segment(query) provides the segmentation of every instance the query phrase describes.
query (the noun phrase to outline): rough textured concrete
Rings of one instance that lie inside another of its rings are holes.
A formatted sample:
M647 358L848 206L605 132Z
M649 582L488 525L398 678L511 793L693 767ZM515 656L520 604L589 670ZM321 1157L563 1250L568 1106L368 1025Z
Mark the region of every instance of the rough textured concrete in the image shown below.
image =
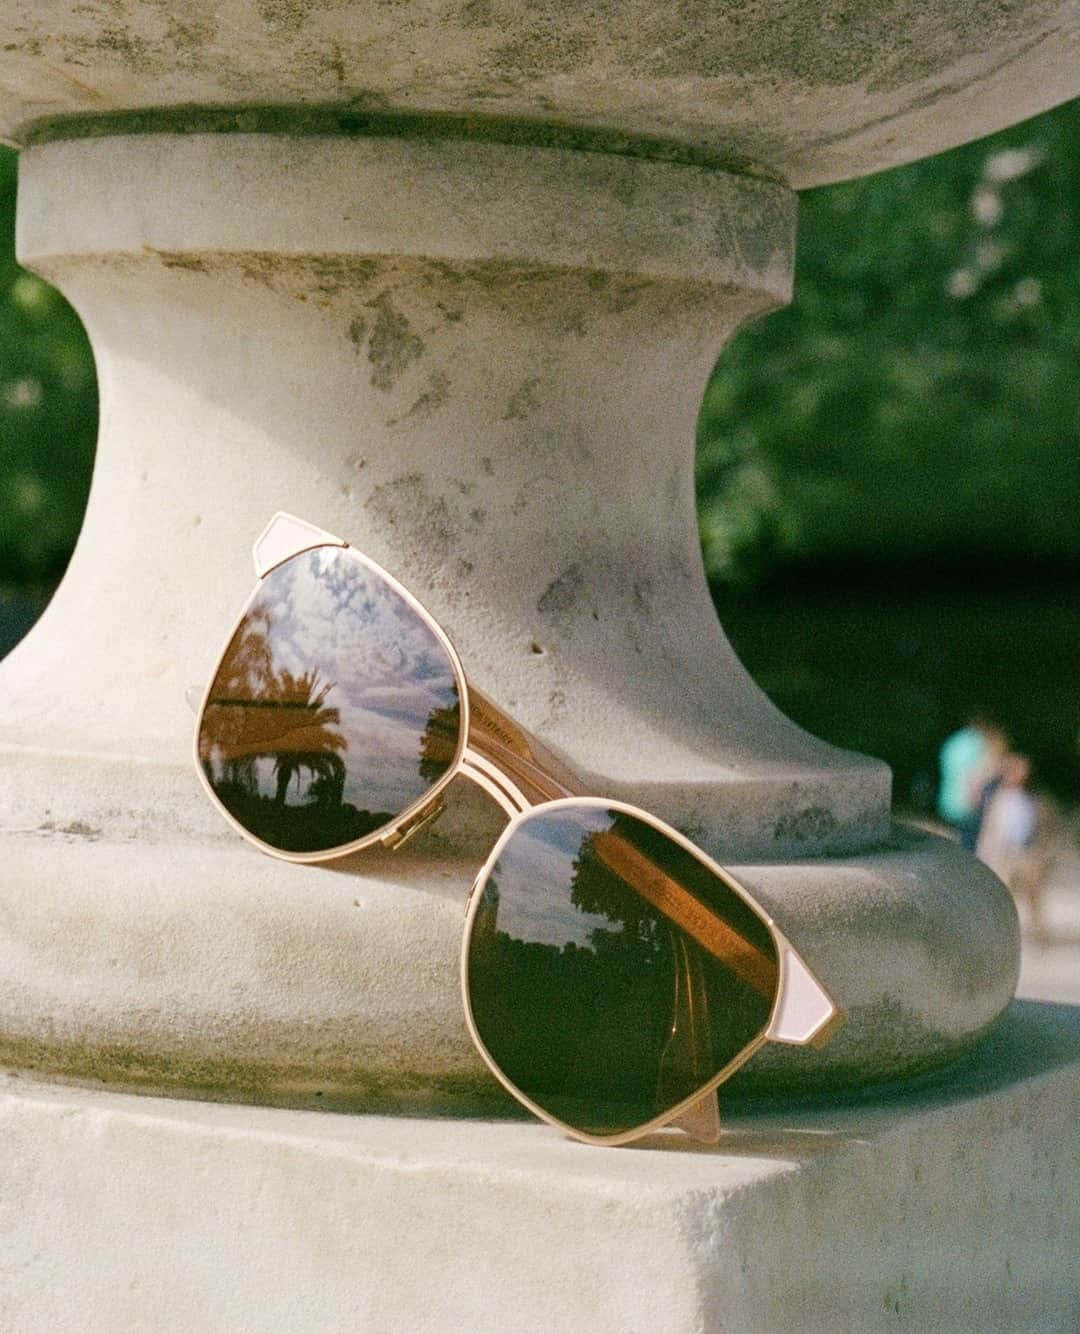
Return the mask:
M183 688L206 677L217 641L251 582L243 552L271 510L288 506L360 543L414 588L451 631L476 678L608 791L652 805L725 858L756 857L743 872L852 1015L827 1055L763 1053L743 1091L866 1081L941 1061L993 1023L1016 982L1016 917L998 882L939 842L888 837L888 774L880 764L830 750L777 715L737 665L708 607L694 525L691 444L700 390L721 342L744 320L787 299L796 187L915 157L1052 104L1077 88L1073 4L838 5L572 7L479 0L379 5L281 0L115 0L94 4L10 3L0 19L0 125L25 144L20 247L81 309L100 361L103 434L90 508L74 565L43 622L1 669L0 1061L63 1076L236 1099L461 1106L491 1096L464 1038L452 967L461 899L485 825L473 802L417 855L317 870L268 862L215 828L186 769ZM152 1102L3 1081L0 1112L0 1327L19 1331L453 1329L761 1329L1062 1327L1075 1305L1076 1016L1021 1010L944 1084L847 1112L784 1112L733 1126L721 1154L583 1150L534 1125L336 1118L307 1112Z
M174 108L173 128L195 128L194 106L233 106L240 116L216 121L216 128L259 128L258 108L286 102L320 110L308 118L309 129L367 133L409 115L422 135L437 130L440 116L456 118L448 132L478 139L511 132L543 143L570 130L592 134L609 150L636 153L694 152L779 176L799 187L871 171L938 151L1064 101L1080 88L1080 11L1072 0L961 0L944 6L904 0L852 5L846 0L772 0L736 5L698 0L680 5L618 0L600 6L549 0L445 0L374 5L344 0L123 0L95 6L67 0L11 0L0 19L0 129L17 139L58 130L40 123L66 117L65 135L119 109Z
M888 1102L734 1115L717 1150L698 1150L676 1137L656 1137L642 1148L604 1150L573 1144L535 1123L359 1118L137 1099L109 1093L45 1088L21 1079L0 1081L0 1327L24 1334L168 1334L296 1331L517 1331L532 1334L608 1329L640 1334L860 1330L954 1334L1070 1330L1079 1305L1080 1025L1076 1008L1017 1004L996 1037L941 1078Z

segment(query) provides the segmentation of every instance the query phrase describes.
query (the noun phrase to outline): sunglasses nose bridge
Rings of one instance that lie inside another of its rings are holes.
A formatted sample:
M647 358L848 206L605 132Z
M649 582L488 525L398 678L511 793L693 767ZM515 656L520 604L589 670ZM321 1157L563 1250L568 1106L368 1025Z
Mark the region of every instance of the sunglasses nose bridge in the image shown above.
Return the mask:
M534 804L504 769L470 747L465 748L458 772L488 795L511 820L526 811L533 808Z

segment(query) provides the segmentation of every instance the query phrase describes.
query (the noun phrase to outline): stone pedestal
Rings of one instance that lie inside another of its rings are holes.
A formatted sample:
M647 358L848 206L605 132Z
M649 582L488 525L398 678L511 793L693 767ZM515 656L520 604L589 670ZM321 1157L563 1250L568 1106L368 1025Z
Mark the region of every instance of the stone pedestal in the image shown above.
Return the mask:
M683 1152L680 1138L658 1136L638 1149L597 1149L575 1144L536 1124L338 1116L124 1097L115 1093L51 1089L14 1079L0 1084L0 1325L23 1334L110 1334L120 1329L164 1334L357 1330L550 1334L607 1329L647 1334L688 1334L692 1331L932 1331L950 1334L1071 1329L1080 1299L1076 1246L1080 1217L1076 1179L1080 1046L1075 1009L1018 1003L996 1035L948 1076L881 1104L730 1115L718 1150Z

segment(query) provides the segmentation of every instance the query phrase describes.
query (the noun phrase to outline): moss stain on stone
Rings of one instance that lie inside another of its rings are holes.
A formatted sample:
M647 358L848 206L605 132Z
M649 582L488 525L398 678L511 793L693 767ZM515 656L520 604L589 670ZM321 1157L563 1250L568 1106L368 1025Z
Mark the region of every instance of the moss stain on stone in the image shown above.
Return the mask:
M427 387L414 403L406 415L409 418L425 419L430 416L445 404L449 396L449 379L442 371L434 371L429 378Z
M96 841L102 837L103 831L100 827L92 826L81 820L74 820L62 825L58 825L51 821L46 821L38 826L38 832L49 834L59 834L91 841Z
M266 1060L235 1058L224 1052L155 1049L152 1038L143 1043L77 1041L15 1035L0 1037L0 1066L78 1085L98 1085L120 1090L233 1103L288 1107L314 1107L342 1111L434 1111L440 1107L459 1115L493 1113L507 1107L507 1098L472 1052L463 1045L458 1069L439 1075L403 1070L370 1071L360 1068L290 1058L287 1053L267 1054Z
M116 56L127 69L136 74L143 73L152 68L154 64L147 44L143 39L120 28L103 28L94 42L95 49L104 51Z
M540 382L538 377L531 377L526 379L510 397L502 419L505 421L526 419L539 405L537 390Z
M150 250L157 255L162 265L167 269L198 273L208 272L209 264L203 255L195 253L191 254L173 251Z
M304 28L314 7L314 0L258 0L257 5L258 12L265 25L272 31L279 34L297 34Z
M467 0L460 10L460 21L465 28L473 28L486 27L491 25L493 17L491 0Z
M199 16L187 15L182 18L167 12L166 44L175 49L184 67L196 66L200 58L217 36L217 24L213 16L203 15Z
M778 842L789 843L804 843L808 841L817 841L828 838L837 829L837 821L833 812L823 805L815 805L792 812L786 813L776 821L773 832L775 838Z
M372 366L371 383L375 388L385 392L390 391L400 377L424 352L424 343L414 333L406 318L393 307L388 297L384 296L373 304L376 312L368 349L368 358Z
M571 74L587 65L593 55L594 43L588 36L569 30L565 14L559 13L551 21L504 44L494 52L491 62L492 70L500 76L515 80L530 81L554 73Z
M294 137L388 138L496 144L592 153L700 167L775 180L777 175L743 155L721 147L568 122L493 115L419 112L395 109L386 94L375 91L352 92L347 102L267 105L185 105L38 118L20 127L17 141L23 146L81 138L172 133L222 135L241 133L285 134Z
M428 480L423 474L414 471L375 487L365 502L365 508L381 523L393 528L402 527L425 535L422 555L431 566L438 567L449 558L460 530L460 520L452 517L446 497L433 493Z
M584 577L580 567L575 563L566 568L558 577L551 581L537 602L537 609L544 615L556 615L568 612L574 607L584 586Z

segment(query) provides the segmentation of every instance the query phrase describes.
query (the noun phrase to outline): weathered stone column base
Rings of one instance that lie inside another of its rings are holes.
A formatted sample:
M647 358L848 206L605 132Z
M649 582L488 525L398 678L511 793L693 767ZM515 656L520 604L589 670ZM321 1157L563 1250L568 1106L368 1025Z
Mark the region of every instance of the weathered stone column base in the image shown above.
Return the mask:
M0 1062L23 1069L231 1099L300 1101L317 1092L380 1110L416 1092L471 1094L479 1068L462 1021L455 969L465 892L501 826L488 802L453 799L430 841L394 858L315 868L266 863L211 810L193 773L187 687L205 683L253 580L248 547L275 509L289 509L355 543L403 581L451 635L471 678L566 759L593 791L641 804L682 829L725 864L737 865L850 1017L827 1053L763 1052L752 1077L775 1087L811 1079L845 1087L923 1070L952 1056L991 1027L1014 994L1019 946L1015 910L1001 883L950 844L890 833L888 767L819 742L782 716L741 667L718 625L703 571L692 488L694 422L717 349L743 321L788 299L796 198L783 184L713 166L458 137L220 133L204 121L200 133L113 133L37 142L20 163L19 253L77 304L95 345L103 419L90 503L72 565L43 619L0 667Z
M0 1327L24 1334L132 1330L142 1334L330 1331L617 1331L680 1334L703 1331L852 1330L1063 1330L1071 1327L1080 1299L1075 1243L1080 1227L1079 1180L1080 1009L1017 1003L997 1035L940 1081L891 1102L733 1120L718 1151L691 1151L680 1137L657 1137L644 1148L604 1150L577 1145L534 1123L387 1119L166 1101L52 1088L9 1077L0 1087Z
M170 837L147 817L121 839L74 818L58 795L46 826L0 836L5 891L0 921L0 1065L50 1077L97 1080L137 1092L367 1111L479 1113L502 1106L503 1097L473 1049L463 1017L458 969L464 899L482 858L448 848L437 827L399 854L366 852L325 866L299 867L258 855L223 829L201 839ZM915 1076L956 1056L995 1023L1015 989L1016 923L1011 901L989 871L954 844L898 825L889 844L857 858L735 864L733 869L814 959L848 1021L823 1051L767 1044L737 1076L741 1088L764 1092L843 1090Z

